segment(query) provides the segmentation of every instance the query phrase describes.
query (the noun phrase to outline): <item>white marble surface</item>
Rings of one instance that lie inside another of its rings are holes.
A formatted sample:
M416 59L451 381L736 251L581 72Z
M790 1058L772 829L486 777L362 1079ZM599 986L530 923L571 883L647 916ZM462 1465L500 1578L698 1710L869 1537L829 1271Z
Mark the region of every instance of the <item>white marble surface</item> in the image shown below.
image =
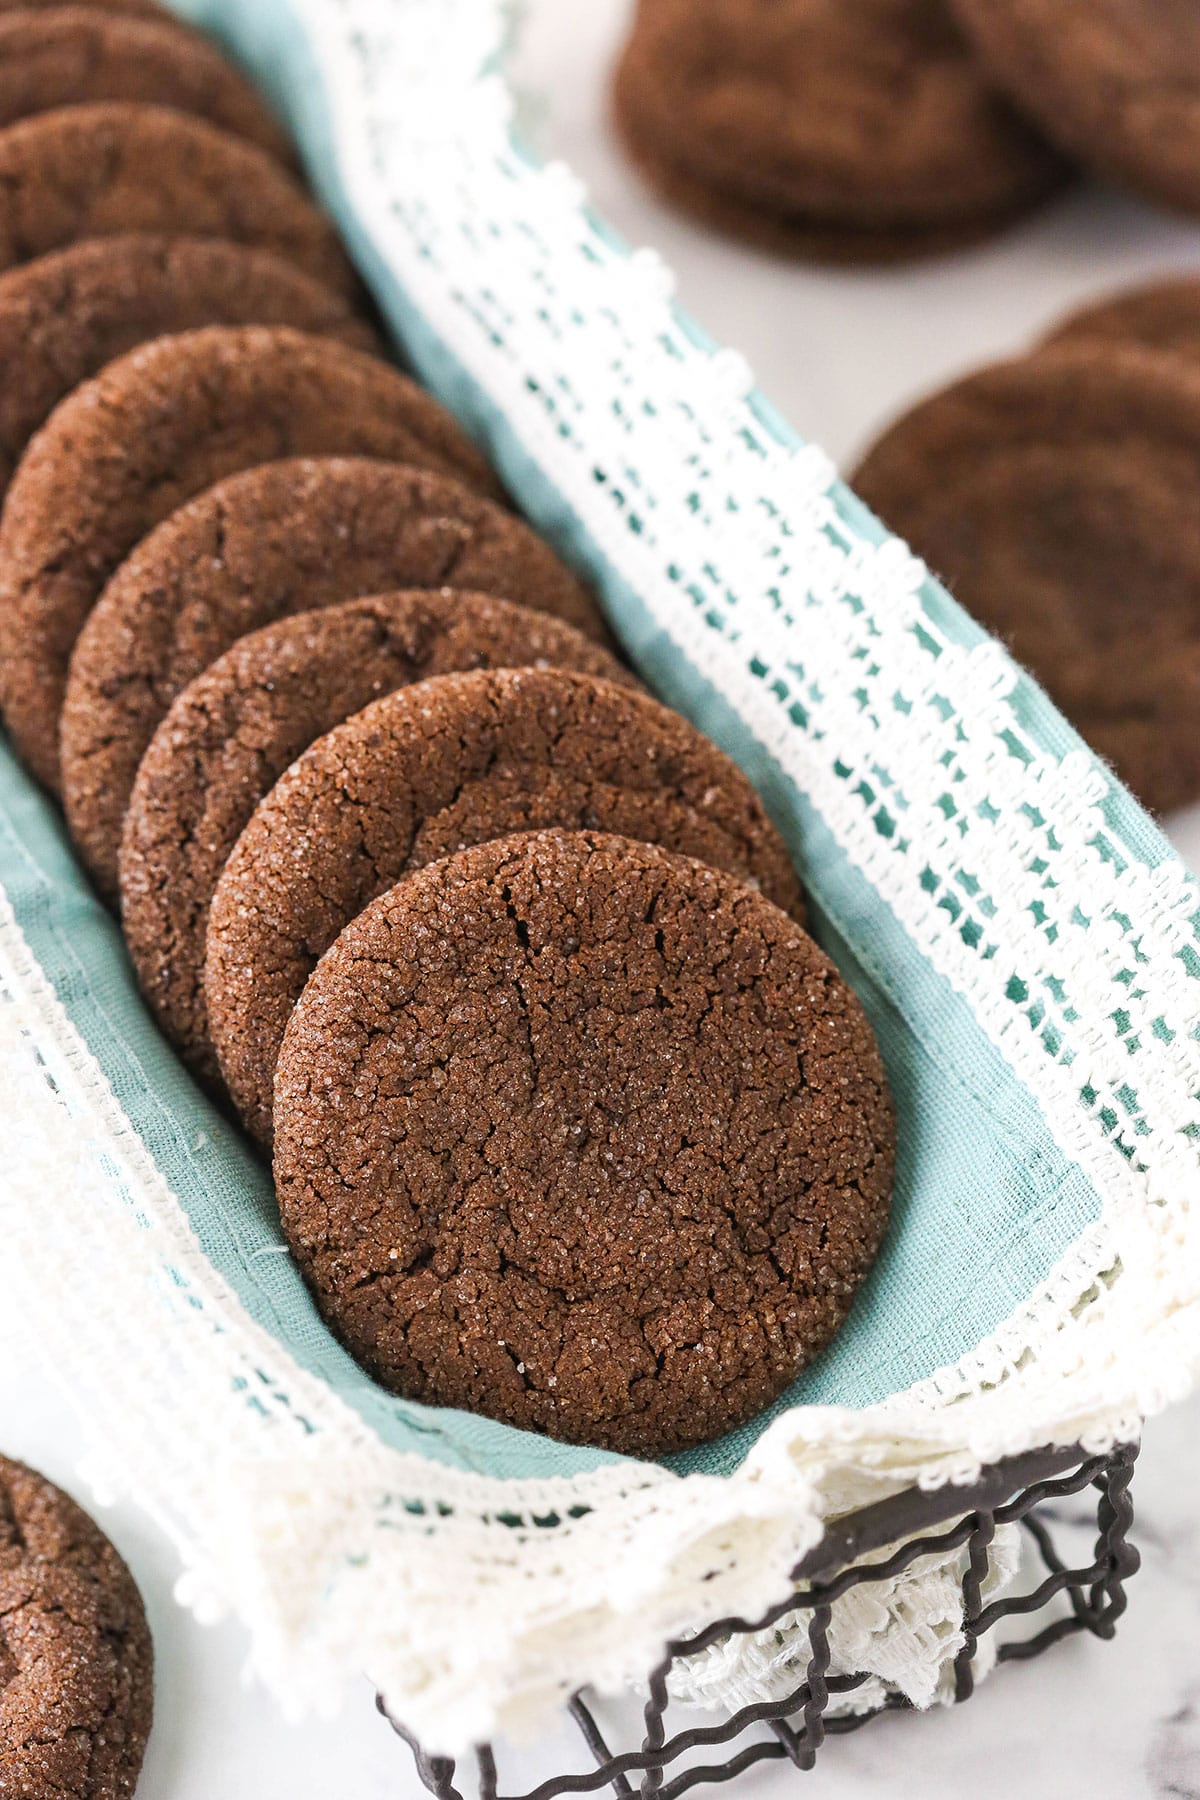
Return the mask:
M764 387L800 427L838 456L849 459L883 421L919 392L987 357L1014 349L1074 300L1164 267L1200 264L1200 233L1113 197L1084 189L1001 242L965 257L886 275L839 275L792 269L721 243L663 212L629 176L603 128L603 72L621 30L627 0L529 0L517 71L530 93L528 127L543 150L568 157L588 180L597 204L633 241L655 243L679 271L681 299L717 337L746 351ZM1002 1671L966 1709L930 1717L883 1720L853 1739L837 1742L800 1791L841 1800L888 1794L950 1800L1200 1800L1200 1401L1150 1426L1136 1488L1144 1569L1131 1586L1129 1613L1113 1646L1075 1640L1034 1665ZM123 1507L103 1517L146 1593L157 1647L157 1718L139 1800L411 1800L421 1792L407 1754L376 1715L366 1685L334 1721L289 1728L262 1695L241 1685L242 1642L235 1626L202 1629L173 1605L174 1560L165 1539L134 1509ZM0 1360L0 1446L79 1491L75 1470L84 1445L78 1428L50 1382L9 1358ZM767 1800L800 1780L791 1769L774 1765L745 1777L737 1791ZM511 1764L509 1778L527 1784L551 1771L554 1746ZM1175 829L1182 850L1200 865L1200 813Z

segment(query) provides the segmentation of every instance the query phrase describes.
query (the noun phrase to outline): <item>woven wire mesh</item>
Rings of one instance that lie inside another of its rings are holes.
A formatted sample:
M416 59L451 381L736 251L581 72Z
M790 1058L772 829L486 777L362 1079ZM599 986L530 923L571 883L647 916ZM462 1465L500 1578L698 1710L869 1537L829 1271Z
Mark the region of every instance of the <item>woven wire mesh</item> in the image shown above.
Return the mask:
M963 1641L952 1668L955 1702L972 1697L979 1641L1008 1621L1015 1631L998 1648L1000 1662L1028 1660L1075 1632L1110 1640L1126 1605L1125 1584L1138 1568L1139 1555L1128 1539L1134 1515L1130 1489L1137 1448L1127 1444L1106 1455L1087 1457L1080 1451L1048 1451L998 1463L972 1489L908 1490L837 1523L793 1572L793 1589L759 1619L725 1618L671 1643L647 1681L640 1740L628 1750L611 1746L588 1696L576 1693L568 1708L593 1767L552 1776L524 1792L504 1785L492 1746L477 1748L472 1769L426 1752L380 1702L380 1709L411 1748L423 1783L440 1800L545 1800L611 1788L620 1800L673 1800L703 1785L729 1781L761 1761L788 1759L798 1771L811 1771L826 1740L860 1729L883 1712L910 1709L904 1697L891 1693L882 1704L854 1712L830 1712L830 1700L865 1686L868 1673L830 1674L829 1626L835 1601L855 1587L889 1580L923 1557L963 1551ZM762 1631L789 1614L807 1615L807 1665L798 1687L778 1699L747 1705L710 1724L673 1728L672 1672L729 1636ZM999 1527L1016 1522L1028 1533L1039 1571L1032 1587L985 1601L992 1546ZM1093 1489L1095 1534L1090 1560L1072 1562L1059 1546L1064 1534L1058 1503Z

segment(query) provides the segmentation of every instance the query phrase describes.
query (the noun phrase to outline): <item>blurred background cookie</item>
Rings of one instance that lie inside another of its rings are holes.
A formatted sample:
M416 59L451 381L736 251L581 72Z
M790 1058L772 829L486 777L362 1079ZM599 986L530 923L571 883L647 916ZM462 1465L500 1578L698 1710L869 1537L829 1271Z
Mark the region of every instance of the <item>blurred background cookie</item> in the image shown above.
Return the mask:
M1200 8L1191 0L949 0L991 77L1056 144L1095 172L1170 207L1200 214Z
M858 493L920 555L980 622L1003 639L1080 731L1148 808L1164 813L1200 797L1200 589L1200 367L1186 360L1103 339L1050 349L972 375L920 404L884 434L851 478Z
M1058 324L1043 340L1049 348L1084 342L1135 345L1147 350L1185 357L1200 369L1200 277L1183 276L1151 283L1089 303Z
M719 226L784 249L838 261L891 260L978 238L1040 202L1062 184L1066 164L996 91L942 0L642 0L613 82L615 120L636 163L674 200Z

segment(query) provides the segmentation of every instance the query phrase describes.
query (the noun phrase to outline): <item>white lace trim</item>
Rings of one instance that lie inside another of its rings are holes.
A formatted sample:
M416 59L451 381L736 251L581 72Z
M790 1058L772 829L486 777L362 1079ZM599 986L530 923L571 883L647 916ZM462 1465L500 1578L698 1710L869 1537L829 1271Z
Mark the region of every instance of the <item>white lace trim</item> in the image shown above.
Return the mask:
M1197 891L1174 863L1157 870L1105 852L1104 780L1078 755L1056 765L1024 739L1008 702L1014 673L998 648L954 645L920 608L921 568L898 543L869 544L839 522L824 457L779 446L747 403L748 373L737 358L695 347L669 311L669 277L653 255L621 256L596 235L567 171L534 169L507 145L508 97L498 76L476 77L500 42L500 0L293 0L327 81L345 182L361 221L417 303L660 626L809 796L835 837L1036 1099L1054 1139L1096 1185L1105 1209L1036 1295L961 1363L872 1409L804 1408L777 1419L733 1478L676 1478L659 1469L610 1469L569 1481L503 1483L394 1453L256 1325L204 1257L189 1224L52 993L7 907L0 911L0 1078L8 1098L0 1309L19 1311L103 1448L96 1478L139 1498L171 1533L188 1567L180 1592L202 1612L231 1605L249 1627L254 1666L293 1709L319 1705L363 1668L429 1743L453 1750L474 1737L531 1730L580 1681L616 1689L645 1672L666 1635L699 1619L766 1606L829 1516L908 1484L971 1480L984 1462L1050 1441L1106 1447L1187 1388L1200 1362L1200 1064L1192 958ZM939 1633L903 1632L912 1609L934 1624L908 1580L880 1596L889 1616L870 1666L917 1693L936 1690L945 1653ZM754 1684L752 1658L722 1679Z
M889 1692L898 1692L918 1709L953 1700L955 1687L954 1661L964 1646L963 1585L971 1553L966 1547L921 1558L887 1584L865 1584L851 1589L834 1603L829 1626L830 1677L870 1672L870 1679L844 1694L830 1696L830 1712L858 1713L876 1710ZM768 1630L740 1638L725 1638L700 1657L676 1665L667 1682L672 1697L718 1712L794 1696L805 1681L810 1652L805 1614L788 1614ZM1012 1587L1022 1563L1022 1537L1018 1525L1006 1524L997 1528L989 1550L989 1569L981 1587L981 1599L988 1604ZM998 1644L992 1633L979 1641L972 1664L975 1681L985 1678L995 1666ZM885 1560L894 1545L872 1560Z

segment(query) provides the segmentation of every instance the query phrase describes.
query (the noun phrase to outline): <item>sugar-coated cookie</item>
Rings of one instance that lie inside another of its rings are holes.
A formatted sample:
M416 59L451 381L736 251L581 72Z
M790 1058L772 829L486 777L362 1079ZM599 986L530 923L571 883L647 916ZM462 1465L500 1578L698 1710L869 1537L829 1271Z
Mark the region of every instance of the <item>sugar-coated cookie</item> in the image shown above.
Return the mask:
M19 1800L124 1800L134 1792L150 1728L153 1706L153 1649L141 1599L125 1563L89 1516L61 1490L24 1464L0 1456L0 1791Z
M250 1131L266 1143L270 1138L272 1080L286 1022L319 955L359 910L408 872L468 845L515 832L558 826L612 831L691 855L755 881L771 900L802 916L802 895L785 848L750 784L732 762L685 720L638 691L555 669L449 674L387 696L328 734L297 760L255 811L216 885L208 924L205 985L209 1024L225 1082Z
M60 400L119 356L149 339L217 324L278 324L339 339L361 349L378 348L377 338L343 297L272 253L221 240L132 236L85 240L0 274L0 494L30 439Z
M598 641L606 637L601 617L581 584L523 522L451 479L397 463L334 457L272 462L220 481L160 524L120 566L89 616L72 655L60 724L62 794L72 833L104 893L115 893L120 832L138 762L176 694L242 635L287 615L399 588L463 587L486 592L563 619Z
M332 227L286 170L268 153L201 120L165 107L113 102L72 106L27 118L0 131L0 271L84 239L138 233L217 237L274 251L326 285L357 298L360 285Z
M837 1331L876 1255L889 1217L894 1123L881 1059L860 1004L807 933L761 895L724 873L623 837L551 832L485 844L436 863L376 899L321 960L287 1028L276 1084L275 1179L286 1235L327 1321L361 1363L387 1386L418 1400L475 1411L559 1438L650 1458L735 1429L777 1398Z
M25 453L9 487L0 532L0 691L6 723L23 758L45 786L58 788L58 725L70 652L89 612L118 565L153 527L202 490L240 469L296 455L369 455L435 469L495 494L491 470L451 417L432 397L390 365L334 341L281 327L212 328L155 340L122 357L64 399Z
M122 924L141 986L161 1025L195 1071L212 1086L220 1080L204 1008L203 967L209 905L217 879L255 807L295 759L315 740L388 692L449 672L508 666L558 667L632 683L611 654L556 618L490 596L450 589L378 595L288 617L240 639L182 691L155 733L138 769L125 822L120 861Z

